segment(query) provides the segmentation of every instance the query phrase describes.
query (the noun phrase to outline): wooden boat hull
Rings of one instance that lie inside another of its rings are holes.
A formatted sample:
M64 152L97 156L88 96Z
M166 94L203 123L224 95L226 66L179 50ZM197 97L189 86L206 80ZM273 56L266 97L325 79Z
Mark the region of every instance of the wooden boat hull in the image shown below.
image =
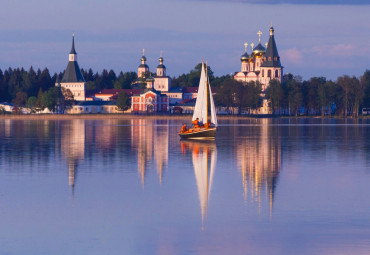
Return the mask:
M202 129L202 128L198 130L194 130L190 132L180 133L178 133L182 140L183 139L215 139L216 133L216 128L212 128Z

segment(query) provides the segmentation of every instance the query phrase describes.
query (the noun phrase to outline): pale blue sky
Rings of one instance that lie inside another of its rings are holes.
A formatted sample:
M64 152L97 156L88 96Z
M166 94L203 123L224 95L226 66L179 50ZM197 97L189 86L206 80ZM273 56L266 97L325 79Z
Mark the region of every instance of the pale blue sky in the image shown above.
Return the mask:
M74 31L76 35L76 49L78 53L80 67L101 71L104 68L119 71L136 71L141 56L142 48L146 48L146 54L150 68L153 72L162 49L168 75L175 76L187 72L195 66L202 58L206 59L217 75L228 74L240 70L240 57L244 50L243 42L258 43L257 30L263 30L262 43L267 42L270 22L274 25L277 45L285 73L289 72L308 78L315 76L325 76L334 80L340 75L346 74L359 76L370 67L370 8L369 1L342 1L319 1L328 5L307 5L305 1L297 1L301 4L290 4L292 0L278 1L263 0L267 4L248 4L254 0L231 1L151 0L86 0L46 1L15 0L3 1L0 19L0 68L21 67L49 68L51 72L63 71L66 66L71 45L71 36ZM345 5L334 5L339 2Z

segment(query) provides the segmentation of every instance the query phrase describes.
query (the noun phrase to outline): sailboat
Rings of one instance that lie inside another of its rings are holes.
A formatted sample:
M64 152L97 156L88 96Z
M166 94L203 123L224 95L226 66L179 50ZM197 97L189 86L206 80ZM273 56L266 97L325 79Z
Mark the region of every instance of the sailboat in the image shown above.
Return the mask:
M192 128L183 132L178 132L179 136L183 139L214 139L216 135L217 120L215 107L211 89L207 72L207 68L202 61L202 67L197 97L194 111L192 121L199 119L199 123L204 124L196 128ZM210 117L211 117L209 122L209 109L210 111Z

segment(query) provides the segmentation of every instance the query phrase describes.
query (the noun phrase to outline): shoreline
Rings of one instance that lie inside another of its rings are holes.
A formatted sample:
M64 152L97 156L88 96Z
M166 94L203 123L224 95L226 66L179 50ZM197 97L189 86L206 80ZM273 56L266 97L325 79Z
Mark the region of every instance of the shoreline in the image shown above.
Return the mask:
M0 115L0 120L58 120L64 120L81 119L92 120L115 119L120 119L124 120L133 119L156 119L160 120L173 119L185 119L183 120L191 119L192 115L142 115L120 114L57 114L44 114L40 115L32 114L30 115ZM291 116L252 116L230 115L218 115L217 118L221 120L240 119L251 119L272 118L277 119L281 118L296 119L345 119L344 117L332 116L327 116L323 117L319 116L297 116L299 117ZM359 116L358 119L366 119L370 117L370 116ZM355 119L351 117L347 117L347 119Z

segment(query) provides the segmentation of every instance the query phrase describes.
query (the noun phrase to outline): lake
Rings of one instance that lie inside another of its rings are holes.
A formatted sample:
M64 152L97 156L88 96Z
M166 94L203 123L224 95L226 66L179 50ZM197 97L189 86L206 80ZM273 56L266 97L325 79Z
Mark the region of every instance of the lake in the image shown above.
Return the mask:
M180 141L177 132L181 126L181 120L126 119L86 120L82 119L62 120L22 120L0 119L0 254L295 254L370 254L370 120L314 119L221 119L215 141Z

